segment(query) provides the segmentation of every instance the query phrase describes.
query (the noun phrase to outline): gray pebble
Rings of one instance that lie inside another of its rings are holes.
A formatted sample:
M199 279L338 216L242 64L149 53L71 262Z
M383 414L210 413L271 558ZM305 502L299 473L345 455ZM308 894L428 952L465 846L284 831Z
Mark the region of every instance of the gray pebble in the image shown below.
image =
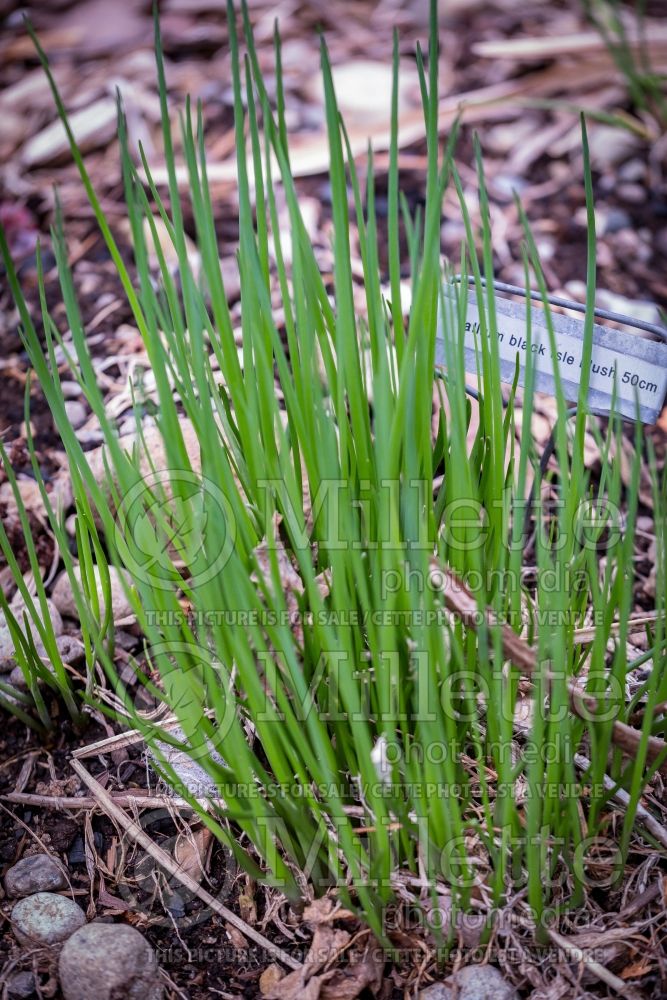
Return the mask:
M191 750L190 754L160 740L156 740L155 744L159 752L163 754L166 762L174 772L177 780L174 784L173 790L177 795L186 790L190 795L198 797L215 797L220 795L220 789L214 780L196 758L201 757L203 753L217 764L225 766L223 759L215 748L207 741L203 740L201 745ZM181 726L172 726L169 731L171 737L177 742L186 744L186 736ZM154 760L159 774L160 761L148 748L149 759Z
M643 204L647 199L647 192L645 188L638 184L628 182L618 185L616 192L620 200L630 204Z
M16 972L7 979L7 992L10 997L26 998L34 996L35 990L35 981L33 973L27 970Z
M625 211L618 209L611 209L606 219L604 226L604 233L615 233L628 228L633 224L630 217Z
M79 666L85 661L85 647L82 641L74 636L68 635L62 635L57 637L56 644L62 658L63 662L71 666Z
M618 172L619 179L626 182L640 182L645 180L647 172L647 166L641 159L633 158L622 165Z
M70 423L75 430L79 428L87 421L87 411L85 405L78 400L72 399L65 402L65 410Z
M76 437L84 448L89 447L98 446L102 444L104 440L104 434L99 428L87 429L80 428L76 432Z
M163 992L158 976L158 966L154 950L139 931L125 924L108 924L95 921L80 929L69 938L62 950L59 961L60 984L65 1000L115 1000L119 997L129 1000L161 1000Z
M81 908L68 897L46 892L40 892L17 901L12 911L11 919L15 935L21 944L51 945L65 940L85 924L85 915Z
M60 865L49 854L37 854L23 858L8 870L5 876L4 882L7 895L11 897L22 897L41 892L53 892L67 887L67 881Z
M134 612L126 596L122 580L131 584L131 576L126 570L110 565L108 568L114 621L120 621L127 618L134 618ZM78 612L70 580L67 571L63 570L56 579L52 591L52 601L63 616L78 619ZM104 598L102 576L99 566L95 565L93 571L96 584L101 613L104 613ZM74 570L74 577L81 588L82 573L80 565L75 565Z
M61 383L61 388L65 399L78 399L82 396L82 391L78 383L72 380L63 380Z
M64 664L72 666L78 666L82 664L85 658L85 648L82 642L75 637L66 635L56 637L56 644ZM29 690L21 667L17 664L13 666L7 680L19 690ZM52 663L48 662L45 648L41 642L36 642L36 648L38 656L42 657L42 661L47 670L55 675L55 670ZM43 683L39 678L38 683Z
M0 611L0 673L10 672L16 664L14 643L4 614ZM46 605L49 618L55 636L60 636L63 630L63 623L60 613L51 600L47 600ZM10 603L10 608L20 627L24 630L24 612L28 611L20 594ZM27 612L33 638L39 655L43 655L43 647L40 636L31 614ZM37 598L33 599L37 616L41 620L41 607Z
M24 627L24 615L27 615L28 621L32 623L35 619L27 607L21 595L20 594L11 601L10 609L20 626ZM52 601L47 598L46 603L47 615L55 635L57 636L61 634L63 630L63 624L61 616L57 608ZM37 618L40 622L43 620L40 603L38 598L34 596L33 601ZM35 626L32 630L35 641L39 642L39 635Z
M517 992L511 984L507 982L499 970L493 966L476 964L463 967L452 978L452 987L447 986L443 983L436 983L419 992L419 1000L450 1000L453 996L453 984L458 988L457 1000L518 1000Z
M11 671L8 678L8 682L18 691L28 691L29 689L26 679L20 666L16 664ZM40 682L38 679L38 685Z
M419 992L418 1000L452 1000L453 992L451 988L441 983L435 983L424 989Z
M637 136L612 125L598 124L591 128L589 141L591 162L594 169L604 171L608 171L612 168L629 160L640 144Z
M0 624L0 674L8 672L12 670L15 664L14 653L14 644L8 626L4 624Z
M498 969L490 965L477 965L467 966L459 970L455 977L459 992L459 1000L519 1000L515 988L506 980Z

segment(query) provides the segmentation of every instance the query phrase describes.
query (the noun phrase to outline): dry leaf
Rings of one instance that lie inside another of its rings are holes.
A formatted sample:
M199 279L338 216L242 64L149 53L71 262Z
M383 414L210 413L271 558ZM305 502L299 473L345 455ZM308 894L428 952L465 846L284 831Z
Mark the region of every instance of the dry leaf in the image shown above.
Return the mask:
M654 967L654 963L649 959L645 957L628 964L619 974L621 979L630 979L639 978L649 973Z
M273 963L262 972L259 981L259 988L262 996L267 996L273 993L278 984L284 977L284 972L277 964Z
M315 900L305 907L303 914L304 921L310 926L314 927L323 923L328 923L334 920L353 920L357 919L353 912L339 906L334 900L329 897L323 897Z
M178 834L174 847L173 856L180 869L196 881L200 882L206 870L207 855L213 839L213 833L205 826L201 825L196 828L185 831Z
M230 923L226 921L225 925L225 929L234 948L241 951L248 949L248 943L246 939L240 931Z
M257 910L254 895L254 888L252 880L246 876L246 888L244 892L239 893L238 900L239 911L242 919L252 926L256 925L257 919Z
M382 984L384 969L384 959L376 941L370 940L359 962L352 962L345 968L337 970L328 982L324 984L321 993L322 1000L355 1000L364 990L369 989L374 993L378 992Z

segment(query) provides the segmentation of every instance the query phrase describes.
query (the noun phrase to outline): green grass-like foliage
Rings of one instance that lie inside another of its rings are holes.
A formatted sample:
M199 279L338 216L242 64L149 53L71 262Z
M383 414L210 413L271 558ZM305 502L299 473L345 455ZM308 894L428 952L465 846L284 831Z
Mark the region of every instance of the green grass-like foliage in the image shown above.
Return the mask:
M634 9L638 31L638 39L630 39L624 18L629 13L618 0L582 0L582 6L587 18L600 35L611 57L625 80L629 96L636 108L651 113L663 129L667 127L667 100L665 94L666 77L653 69L650 58L645 20L647 0L635 0Z
M68 362L105 434L109 482L99 486L65 414L55 349L62 340L42 295L41 330L34 326L4 241L0 240L32 365L55 418L71 467L83 585L75 588L91 672L101 662L129 718L151 742L168 736L134 706L113 671L113 626L98 604L91 567L126 566L134 579L130 595L146 638L149 666L141 677L180 720L191 753L217 784L222 803L205 810L190 791L180 789L249 872L282 888L293 901L333 885L386 942L381 918L402 872L424 877L432 892L449 885L456 913L482 894L494 909L524 884L539 927L562 908L580 903L609 813L605 774L631 794L620 828L622 861L628 852L639 794L648 775L647 740L664 728L651 709L667 698L663 623L650 635L655 669L631 707L622 690L628 668L625 626L608 652L613 621L625 621L632 607L634 525L638 500L639 456L625 488L611 446L622 446L619 420L599 442L602 470L595 485L584 470L586 378L574 423L559 389L556 444L558 507L535 510L537 587L522 585L523 527L529 473L541 478L528 431L515 441L514 386L504 408L496 337L492 243L481 155L477 155L482 230L474 232L452 156L456 132L439 145L435 3L428 59L419 58L429 160L423 219L405 219L411 266L409 316L401 301L398 151L398 46L395 42L388 200L388 295L382 284L372 154L362 187L338 112L326 44L322 44L333 224L333 290L325 284L302 219L289 159L278 36L276 40L277 98L272 107L258 65L246 8L242 12L247 55L241 58L235 10L228 4L237 144L242 324L234 330L219 262L200 111L187 106L180 124L202 272L195 276L186 248L157 18L156 50L169 198L156 189L147 160L134 164L119 106L122 166L137 278L127 270L92 186L44 54L39 48L84 186L150 357L159 399L157 421L166 457L154 476L141 437L134 453L122 449L96 380L58 219L52 238L75 355ZM477 601L516 624L527 609L539 661L527 730L517 739L514 721L520 676L502 657L499 626L470 629L443 614L442 593L429 583L432 555L473 582ZM462 348L467 296L444 299L439 237L443 191L455 184L468 235L459 270L473 275L483 320L479 340L479 428L471 444ZM153 281L145 232L158 211L178 255L178 284L160 250L160 282ZM625 720L645 698L641 748L630 763L611 744L612 719ZM589 232L587 351L591 349L595 271L592 193L584 131ZM601 707L584 722L571 713L567 684L578 675ZM354 307L350 225L356 226L364 274L364 320ZM435 337L442 313L448 360L445 378L434 382ZM190 419L200 446L201 470L184 443L179 413ZM75 584L61 517L45 497L51 524ZM525 262L547 294L535 247L526 224ZM587 646L574 643L574 630L593 611L598 628ZM530 428L533 376L529 364L522 425ZM289 235L278 227L277 191L281 189L289 215ZM48 678L73 703L67 676L61 672ZM593 764L578 772L573 754L583 747ZM284 321L277 327L272 290L278 284ZM657 573L657 606L664 609L664 564ZM434 390L443 402L436 434L432 427ZM622 507L626 516L620 533L608 511ZM664 487L655 486L656 513L664 508ZM33 663L25 656L25 670L38 694ZM285 619L297 607L302 619L298 629ZM165 777L178 779L163 758Z

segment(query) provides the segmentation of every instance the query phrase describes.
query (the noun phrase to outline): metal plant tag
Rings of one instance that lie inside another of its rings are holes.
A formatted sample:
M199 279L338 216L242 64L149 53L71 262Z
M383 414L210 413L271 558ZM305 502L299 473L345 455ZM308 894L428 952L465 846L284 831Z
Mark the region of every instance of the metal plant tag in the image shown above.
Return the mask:
M626 418L633 419L638 415L645 424L655 423L661 411L667 390L667 345L601 325L594 324L588 400L591 411L602 414L611 412L615 381L615 410ZM544 309L533 307L531 311L531 350L534 360L534 384L537 391L555 396L554 366L558 366L564 397L572 401L578 401L584 343L584 321L553 312L551 316L556 350L553 359ZM514 381L517 355L520 367L519 384L525 385L528 305L495 295L497 332L501 379L509 384ZM477 354L480 348L480 311L475 293L468 292L464 347L466 371L476 373L478 369ZM446 366L446 346L441 316L436 343L436 364ZM579 304L555 299L556 304L582 309ZM605 313L630 325L639 325L631 319ZM455 320L456 303L452 301L451 317ZM446 298L453 298L454 291L446 288ZM665 332L652 327L652 331L667 337ZM523 291L505 285L518 293ZM449 321L446 309L444 323Z

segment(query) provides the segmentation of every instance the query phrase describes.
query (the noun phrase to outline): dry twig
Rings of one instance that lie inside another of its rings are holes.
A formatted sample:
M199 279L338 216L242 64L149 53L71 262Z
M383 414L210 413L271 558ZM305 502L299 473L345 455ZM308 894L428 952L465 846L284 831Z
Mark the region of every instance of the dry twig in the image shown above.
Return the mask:
M301 964L290 955L275 945L216 899L179 867L172 858L151 839L136 821L126 814L114 801L112 797L96 780L77 759L70 761L74 770L88 788L99 805L110 818L115 822L163 868L179 881L187 890L195 895L209 907L253 941L279 962L294 970L301 969Z

